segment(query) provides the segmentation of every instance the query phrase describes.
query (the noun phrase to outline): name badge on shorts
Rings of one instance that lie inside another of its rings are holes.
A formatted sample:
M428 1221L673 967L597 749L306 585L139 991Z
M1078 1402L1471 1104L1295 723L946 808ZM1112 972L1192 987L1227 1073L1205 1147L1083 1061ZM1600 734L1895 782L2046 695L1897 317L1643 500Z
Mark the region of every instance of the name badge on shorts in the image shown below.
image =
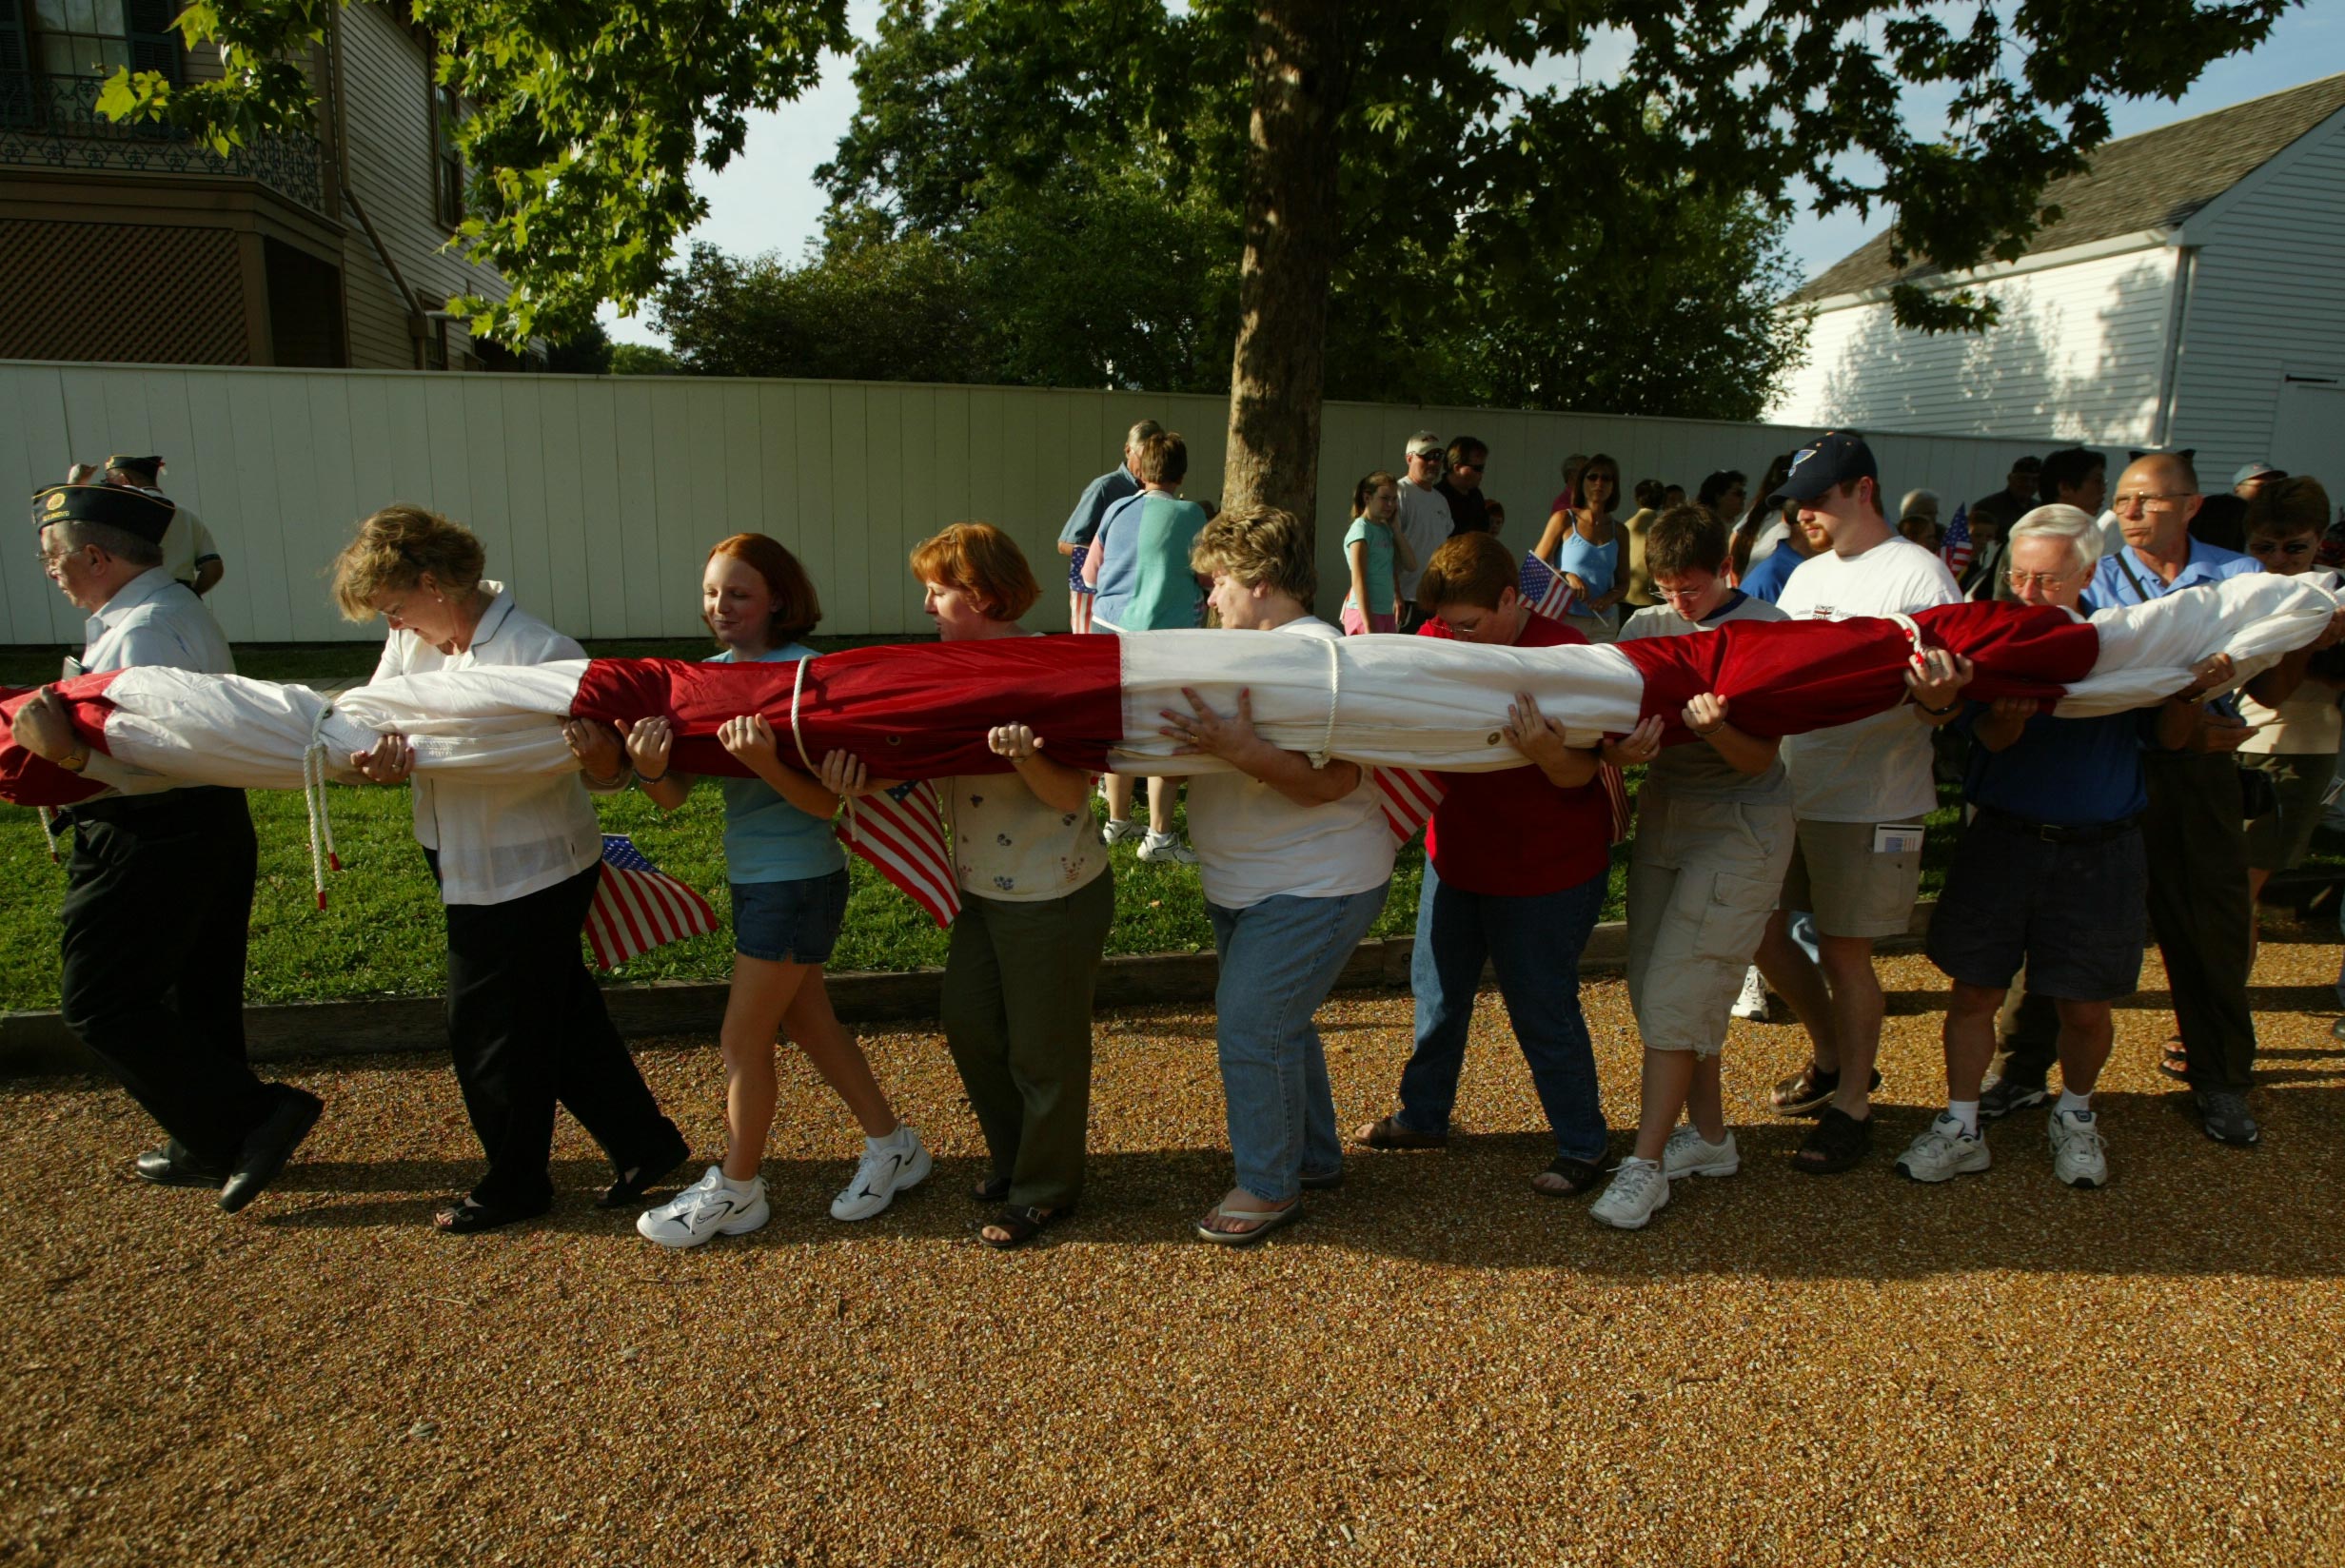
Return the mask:
M1877 854L1903 854L1920 853L1923 840L1924 829L1919 824L1884 824L1876 827L1873 838L1873 852Z

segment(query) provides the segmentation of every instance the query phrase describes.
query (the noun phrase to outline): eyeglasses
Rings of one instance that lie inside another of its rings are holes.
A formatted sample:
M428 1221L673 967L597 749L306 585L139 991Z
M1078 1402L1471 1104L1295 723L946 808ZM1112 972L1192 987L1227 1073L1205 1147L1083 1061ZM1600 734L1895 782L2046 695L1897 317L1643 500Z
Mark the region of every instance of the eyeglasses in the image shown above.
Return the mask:
M1451 465L1454 470L1461 471L1470 470L1478 473L1484 471L1485 465L1485 461L1459 461Z
M2119 515L2138 510L2168 510L2190 498L2193 492L2158 493L2127 493L2113 497L2110 501L2111 509Z
M1430 450L1410 452L1409 456L1411 461L1437 461L1444 456L1439 448Z
M2052 573L2042 572L2032 573L2017 570L2006 573L2006 579L2015 591L2023 591L2032 586L2048 588L2070 579L2076 574L2072 571Z
M2267 553L2293 556L2310 555L2317 549L2318 540L2308 538L2284 542L2272 540L2251 541L2248 547L2251 553Z

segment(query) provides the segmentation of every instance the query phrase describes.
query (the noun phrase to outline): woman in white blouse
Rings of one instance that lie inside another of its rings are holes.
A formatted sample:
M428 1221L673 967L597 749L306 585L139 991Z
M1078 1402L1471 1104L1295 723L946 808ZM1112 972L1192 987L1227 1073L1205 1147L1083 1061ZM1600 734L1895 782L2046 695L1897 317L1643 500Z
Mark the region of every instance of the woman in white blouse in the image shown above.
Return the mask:
M1200 1239L1224 1245L1250 1245L1300 1216L1300 1193L1341 1181L1341 1152L1324 1052L1312 1017L1384 905L1397 848L1364 770L1348 761L1314 762L1271 744L1252 728L1249 696L1241 690L1234 714L1218 715L1190 691L1188 712L1165 711L1166 730L1185 750L1216 756L1235 770L1192 776L1188 813L1220 967L1214 1021L1237 1185L1195 1224ZM1224 629L1335 639L1340 632L1309 613L1316 586L1310 530L1289 512L1260 506L1225 511L1199 535L1191 564L1212 581L1209 598Z
M610 1155L617 1176L598 1204L627 1208L685 1159L689 1147L659 1107L611 1022L599 987L581 960L580 935L601 872L601 833L587 792L623 788L629 774L615 734L570 720L563 728L583 774L488 782L412 775L414 750L403 735L389 735L349 762L360 776L382 785L412 781L415 830L445 905L448 972L447 1015L457 1077L489 1168L468 1195L438 1211L434 1224L446 1233L474 1233L542 1215L551 1205L550 1152L556 1102L562 1104ZM333 564L333 592L345 617L361 621L381 614L389 629L375 680L444 669L530 665L586 657L580 645L517 607L502 584L484 579L484 549L464 527L422 508L396 504L366 519Z

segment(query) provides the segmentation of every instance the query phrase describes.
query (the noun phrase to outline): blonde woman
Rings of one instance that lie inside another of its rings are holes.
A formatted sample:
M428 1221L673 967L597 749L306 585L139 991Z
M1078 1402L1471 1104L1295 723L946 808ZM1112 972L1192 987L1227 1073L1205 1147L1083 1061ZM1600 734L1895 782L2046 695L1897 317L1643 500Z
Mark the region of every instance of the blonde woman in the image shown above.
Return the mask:
M564 1105L610 1156L617 1176L597 1203L607 1209L631 1205L687 1157L686 1141L660 1109L620 1037L581 952L580 934L601 872L601 832L587 791L615 792L628 781L628 763L611 733L572 719L563 732L581 764L581 774L483 782L449 776L413 776L414 747L395 733L348 759L357 776L381 785L412 784L415 832L444 903L447 944L447 1018L457 1077L489 1167L469 1194L437 1212L441 1231L467 1235L539 1217L551 1207L550 1152L556 1104ZM389 629L374 679L483 666L522 666L585 657L581 646L519 607L502 584L485 578L483 543L463 526L417 506L394 505L368 517L333 564L333 593L345 617L358 622L381 615Z

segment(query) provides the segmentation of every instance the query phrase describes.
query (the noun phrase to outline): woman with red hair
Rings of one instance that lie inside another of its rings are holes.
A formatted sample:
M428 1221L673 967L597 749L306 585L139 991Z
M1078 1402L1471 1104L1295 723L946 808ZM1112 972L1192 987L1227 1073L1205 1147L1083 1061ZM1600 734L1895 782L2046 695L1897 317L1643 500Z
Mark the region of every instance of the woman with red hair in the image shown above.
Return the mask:
M778 1034L786 1032L855 1115L866 1137L856 1177L830 1205L835 1220L870 1219L930 1172L933 1159L912 1127L898 1120L866 1060L833 1010L822 978L847 908L850 877L831 823L840 797L822 782L782 763L772 724L751 713L726 721L717 739L753 776L717 778L725 802L725 845L737 957L720 1036L727 1075L725 1157L671 1202L642 1214L637 1227L645 1238L675 1248L756 1230L771 1217L759 1168L778 1097L774 1056ZM721 648L711 662L788 663L816 657L801 639L821 618L816 589L794 554L768 536L744 532L713 547L702 577L702 616ZM675 735L668 718L650 716L627 727L626 745L641 791L665 811L681 807L696 780L670 767Z
M991 727L988 749L1012 762L1014 773L937 779L962 905L951 933L940 1008L943 1031L991 1153L991 1173L972 1195L999 1208L978 1236L993 1248L1015 1248L1073 1210L1082 1190L1091 1081L1093 988L1113 911L1113 878L1089 806L1092 774L1047 755L1049 737L1022 722ZM1015 541L989 523L961 521L914 549L910 564L942 640L951 643L1031 637L1018 620L1039 595L1032 572Z

